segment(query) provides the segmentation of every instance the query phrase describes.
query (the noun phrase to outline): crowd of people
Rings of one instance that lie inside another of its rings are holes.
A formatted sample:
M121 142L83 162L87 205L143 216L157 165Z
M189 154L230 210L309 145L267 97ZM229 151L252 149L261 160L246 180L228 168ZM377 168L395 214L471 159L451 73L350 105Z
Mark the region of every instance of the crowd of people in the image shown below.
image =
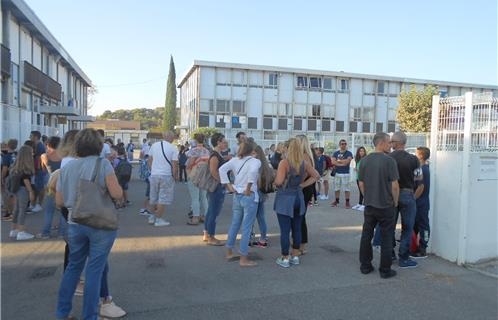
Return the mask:
M307 213L309 208L329 199L329 188L335 191L330 206L341 206L341 191L345 208L364 211L364 220L359 253L361 274L373 272L372 258L374 249L380 249L380 276L387 279L397 274L391 267L396 259L402 269L417 267L416 259L425 258L430 233L428 220L430 176L428 162L430 151L424 147L417 148L416 156L405 151L407 136L400 131L391 135L377 132L373 139L374 150L369 153L365 147L359 147L353 157L346 140L340 140L337 150L328 155L323 148L312 145L304 134L265 149L241 131L236 135L237 143L230 148L224 134L216 133L209 138L197 133L189 143L178 146L173 143L178 138L174 132L165 132L163 139L151 145L144 139L140 153L140 177L145 182L143 206L139 213L147 218L149 224L158 228L171 225L166 219L175 200L175 186L177 182L186 182L191 201L186 223L193 226L202 225L203 229L200 239L208 245L225 247L227 261L239 261L240 267L253 267L258 264L249 255L250 246L265 248L269 245L265 215L265 204L273 193L273 209L276 214L280 231L280 254L275 261L278 266L285 268L299 265L303 255L307 253L308 236ZM131 141L126 147L120 140L116 145L99 129L70 130L62 138L41 136L40 132L33 131L29 139L19 149L17 140L10 139L2 150L2 221L13 221L9 237L16 240L49 239L57 229L57 236L65 240L64 272L59 291L56 315L58 319L71 319L73 294L83 294L83 319L95 319L99 316L122 317L127 313L115 304L110 294L108 280L109 266L107 261L117 234L116 228L97 211L82 219L85 193L81 191L82 181L93 181L118 210L130 205L127 194L135 146ZM226 242L217 237L217 222L228 194L232 195L232 218ZM44 211L44 221L38 232L25 230L26 214ZM351 207L351 180L356 180L359 191L359 204ZM398 255L393 249L396 245L395 226L400 214L402 226ZM417 235L416 251L412 250L413 233ZM256 220L260 234L257 239L254 232ZM236 240L239 233L241 237L236 253ZM54 225L54 214L58 222Z

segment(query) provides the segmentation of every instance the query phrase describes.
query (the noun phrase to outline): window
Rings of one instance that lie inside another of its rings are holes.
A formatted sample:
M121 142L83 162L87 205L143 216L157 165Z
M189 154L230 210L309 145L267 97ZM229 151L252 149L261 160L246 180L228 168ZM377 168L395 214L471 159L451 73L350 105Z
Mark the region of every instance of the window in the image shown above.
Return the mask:
M232 128L241 128L242 126L241 127L240 117L236 116L233 116L232 119Z
M276 135L274 131L264 131L263 135L263 139L266 140L274 140L276 139Z
M445 90L440 90L439 93L440 97L443 98L447 96L447 91Z
M352 116L351 120L358 121L361 119L361 107L354 107L351 109L352 115Z
M229 108L230 101L228 100L216 100L216 112L223 113L229 113L230 111L230 106Z
M370 122L363 122L362 127L362 132L367 133L371 132L370 131L370 126L371 126Z
M383 123L381 122L377 122L376 125L376 132L383 132Z
M209 115L205 114L199 114L199 127L209 127Z
M302 129L302 119L294 119L294 130L298 130L301 131Z
M396 130L395 121L388 121L388 132L395 132Z
M318 117L322 116L321 115L320 105L312 105L312 116Z
M345 91L349 90L349 81L345 79L341 79L340 82L341 87L340 88L341 91Z
M323 88L325 91L330 90L328 91L332 90L332 78L328 78L326 76L323 80Z
M278 109L278 114L282 116L286 116L291 115L292 111L291 112L290 104L288 103L280 103Z
M234 100L233 103L233 113L245 113L245 101L240 101Z
M213 112L214 110L214 100L212 99L201 99L200 104L200 111L203 112Z
M11 71L12 76L12 80L13 98L13 102L12 100L13 105L19 105L19 67L17 64L13 63L11 64L12 68L12 73Z
M297 79L297 87L300 88L307 88L308 84L308 78L305 76L298 76Z
M248 129L257 129L257 118L255 117L249 117L248 120Z
M344 121L336 121L336 132L344 132Z
M377 93L380 94L384 94L385 88L385 82L383 81L378 81L377 84Z
M330 120L322 120L322 131L330 131Z
M308 123L308 131L316 131L317 124L317 120L313 120L315 119L311 120L308 120L307 125Z
M263 129L271 129L269 130L273 129L273 118L269 117L265 117L263 120Z
M278 129L281 130L285 130L289 129L287 127L287 118L280 118L278 121Z
M350 121L349 126L349 132L357 132L357 122L355 121Z
M276 73L269 73L269 85L272 86L277 87L278 85L278 74Z
M318 77L310 77L310 88L315 89L321 89L321 85L322 79Z

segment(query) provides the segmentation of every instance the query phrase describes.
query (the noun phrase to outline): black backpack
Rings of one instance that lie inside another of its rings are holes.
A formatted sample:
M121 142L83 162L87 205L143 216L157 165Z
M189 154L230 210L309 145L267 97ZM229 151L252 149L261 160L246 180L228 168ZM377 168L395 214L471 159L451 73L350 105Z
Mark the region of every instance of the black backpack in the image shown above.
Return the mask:
M131 180L132 170L132 165L127 161L123 159L122 158L115 169L115 173L120 183L125 183L130 181Z

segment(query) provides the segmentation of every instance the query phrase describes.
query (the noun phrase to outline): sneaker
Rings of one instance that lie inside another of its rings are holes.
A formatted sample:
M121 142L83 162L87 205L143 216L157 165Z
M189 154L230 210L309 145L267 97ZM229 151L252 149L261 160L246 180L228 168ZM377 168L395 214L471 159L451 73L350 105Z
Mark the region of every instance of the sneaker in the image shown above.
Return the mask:
M9 234L9 237L14 238L16 238L18 233L18 231L16 230L11 230Z
M26 240L30 240L34 238L35 236L27 232L23 231L19 232L17 234L16 240L21 241Z
M290 260L289 258L289 263L293 265L299 265L300 263L300 258L297 256L291 256Z
M406 269L409 268L416 268L417 266L417 262L414 261L408 258L409 259L400 259L399 262L399 267L402 268Z
M34 208L32 208L32 212L35 213L37 213L43 210L42 206L40 204L36 204Z
M100 308L100 313L99 311L100 316L107 318L118 318L122 317L126 315L126 313L123 309L118 306L111 300L110 302L106 303L101 303Z
M141 208L139 212L139 215L146 216L149 214L148 210L145 208Z
M323 198L323 200L329 200L329 196L328 195L324 195Z
M277 257L276 263L282 267L284 268L288 268L290 267L290 263L289 259L285 259L281 257L279 257L278 259Z
M360 207L356 210L363 212L364 212L365 208L365 206L364 205L360 205Z
M360 270L363 275L364 274L368 274L372 272L373 270L374 272L374 267L372 265L368 265L370 266L360 267Z
M49 235L45 235L45 234L40 233L36 235L37 240L38 239L42 239L45 240L50 238L50 236Z
M351 208L354 210L358 210L360 206L359 204L355 205Z
M148 224L152 224L151 225L155 223L156 219L155 215L149 215L148 220Z
M254 245L257 247L262 248L266 248L268 247L268 243L266 242L260 241L256 241Z
M386 272L380 272L380 277L384 279L390 278L396 276L397 272L396 271L391 269L392 270L390 270Z
M423 259L427 258L426 250L422 248L420 248L417 252L410 254L410 258L415 259Z
M84 281L80 280L75 290L75 291L74 295L77 296L83 296L84 290Z
M128 200L127 200L125 204L127 206L131 206L132 204L132 202Z
M314 203L315 206L318 206L319 204L318 200L315 200Z
M156 220L155 218L154 226L156 227L169 226L170 224L170 222L166 221L165 220L161 218L157 218Z

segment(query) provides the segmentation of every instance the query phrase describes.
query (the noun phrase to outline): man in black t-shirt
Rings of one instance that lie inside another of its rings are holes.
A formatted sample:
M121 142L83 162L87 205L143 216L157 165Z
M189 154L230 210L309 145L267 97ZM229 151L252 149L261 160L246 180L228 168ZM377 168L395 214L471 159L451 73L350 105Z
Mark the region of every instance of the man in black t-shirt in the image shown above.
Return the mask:
M399 266L402 268L414 268L418 265L414 260L410 259L410 252L409 252L416 214L416 204L414 192L415 188L415 182L423 178L419 160L416 156L412 155L405 151L405 147L407 139L406 135L402 132L395 132L391 139L391 145L394 150L390 155L397 163L399 175L399 183L400 191L399 204L395 220L397 222L398 215L401 214L402 230L399 248Z
M373 237L375 225L379 224L381 232L381 258L379 270L381 278L389 278L397 274L391 269L392 261L391 253L393 246L393 231L395 227L394 220L394 209L398 204L399 189L398 182L399 177L396 162L386 154L390 150L389 137L386 133L376 133L373 140L375 147L375 151L366 156L360 163L359 172L358 176L360 189L364 195L364 221L361 240L360 251L360 261L361 265L360 270L363 274L367 274L374 270L371 263L372 259L372 248L371 241Z

